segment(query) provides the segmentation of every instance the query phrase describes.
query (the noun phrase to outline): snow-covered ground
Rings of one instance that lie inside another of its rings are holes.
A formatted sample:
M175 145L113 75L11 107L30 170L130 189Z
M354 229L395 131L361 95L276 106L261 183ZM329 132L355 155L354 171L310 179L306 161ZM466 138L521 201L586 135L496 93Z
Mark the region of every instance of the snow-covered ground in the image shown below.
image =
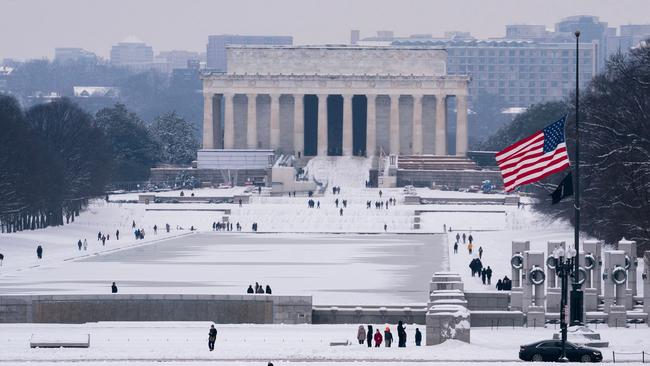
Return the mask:
M37 362L51 361L66 362L125 362L130 361L191 362L239 361L246 365L265 365L269 360L277 364L276 360L309 362L320 361L325 365L335 361L353 363L360 361L388 362L393 361L412 361L421 364L425 362L502 362L517 361L519 345L550 338L555 331L553 327L541 328L473 328L471 334L471 344L453 341L430 347L414 347L414 331L417 326L426 338L425 326L407 324L407 348L370 348L358 344L355 339L358 324L336 325L217 325L218 335L214 353L207 350L207 333L211 322L184 322L144 323L102 322L78 325L42 324L0 324L0 348L2 352L2 363ZM650 351L650 328L641 324L638 329L608 328L602 325L598 330L604 339L610 342L610 347L602 350L606 361L612 361L612 351L618 352L617 361L641 361L641 350ZM82 334L91 334L91 346L87 349L29 349L29 341L32 336L60 338ZM329 346L333 342L350 341L350 346ZM385 324L376 324L375 328L384 329ZM395 324L390 324L392 331L396 333ZM621 352L637 352L633 356Z

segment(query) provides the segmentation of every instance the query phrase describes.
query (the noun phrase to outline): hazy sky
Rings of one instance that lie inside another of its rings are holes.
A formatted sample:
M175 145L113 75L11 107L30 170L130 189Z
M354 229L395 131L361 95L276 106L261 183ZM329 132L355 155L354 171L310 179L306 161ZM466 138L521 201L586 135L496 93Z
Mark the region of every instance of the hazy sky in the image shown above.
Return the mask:
M296 44L348 43L350 29L360 29L362 37L374 34L376 30L393 30L399 35L422 33L440 35L449 30L466 30L478 37L495 37L504 35L506 23L545 24L549 29L562 17L581 14L598 15L611 26L632 23L650 23L650 0L350 0L77 0L0 0L0 57L26 58L53 57L54 47L81 47L107 58L111 46L130 35L135 35L153 47L155 52L174 49L204 51L208 34L255 34L292 35Z

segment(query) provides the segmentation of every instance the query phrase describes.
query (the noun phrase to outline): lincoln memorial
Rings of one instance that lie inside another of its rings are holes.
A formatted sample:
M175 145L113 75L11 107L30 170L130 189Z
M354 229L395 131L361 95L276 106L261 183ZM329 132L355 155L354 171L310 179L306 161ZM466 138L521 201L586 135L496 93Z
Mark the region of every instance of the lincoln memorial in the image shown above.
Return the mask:
M469 78L465 76L450 76L446 74L447 51L441 48L333 46L230 46L227 50L228 71L224 73L207 73L202 76L204 103L203 149L264 149L301 156L377 156L381 150L386 154L405 155L465 155L468 147L467 124L467 99ZM447 103L453 99L456 109L455 136L448 136ZM448 138L455 143L455 151L449 151L447 144Z

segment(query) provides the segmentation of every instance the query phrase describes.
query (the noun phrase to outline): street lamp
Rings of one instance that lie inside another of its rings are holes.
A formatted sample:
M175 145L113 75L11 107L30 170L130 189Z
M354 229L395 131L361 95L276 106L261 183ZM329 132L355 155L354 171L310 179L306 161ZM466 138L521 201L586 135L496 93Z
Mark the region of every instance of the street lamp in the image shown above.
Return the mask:
M578 276L576 272L573 271L574 264L574 260L577 254L576 250L571 245L566 251L561 247L555 248L553 251L553 256L555 260L555 268L556 274L561 280L561 298L560 317L561 331L562 353L557 362L568 362L566 355L567 330L569 321L568 318L568 280L570 276ZM577 278L573 281L577 283Z

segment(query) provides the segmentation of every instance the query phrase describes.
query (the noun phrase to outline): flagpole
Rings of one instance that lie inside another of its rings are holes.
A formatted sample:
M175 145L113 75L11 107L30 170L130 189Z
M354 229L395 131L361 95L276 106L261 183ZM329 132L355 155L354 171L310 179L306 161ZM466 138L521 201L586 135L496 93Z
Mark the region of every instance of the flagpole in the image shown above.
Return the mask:
M579 261L580 245L579 239L580 225L580 180L579 169L580 165L579 144L579 50L579 43L580 31L575 31L576 43L576 71L575 104L575 169L574 210L575 214L574 237L574 246L576 253L574 264L574 274L572 287L571 298L570 325L583 325L583 294L579 280L579 273L580 265Z

